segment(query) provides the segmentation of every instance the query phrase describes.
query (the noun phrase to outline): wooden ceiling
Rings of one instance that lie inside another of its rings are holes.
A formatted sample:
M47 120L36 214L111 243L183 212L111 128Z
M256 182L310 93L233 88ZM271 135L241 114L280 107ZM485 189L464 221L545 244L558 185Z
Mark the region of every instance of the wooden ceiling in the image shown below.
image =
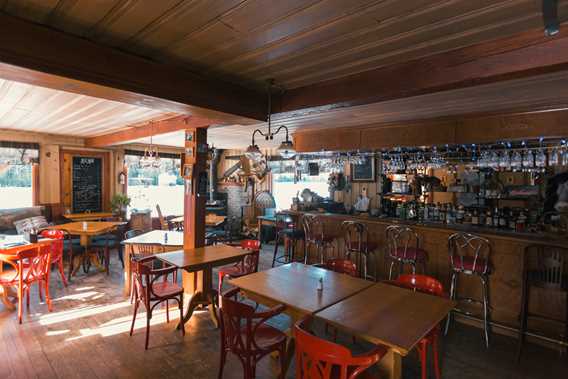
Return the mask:
M9 129L56 134L63 134L81 137L87 137L112 132L127 126L132 126L152 120L156 121L169 118L176 114L138 106L77 94L35 86L18 82L0 79L0 129Z
M161 62L172 63L202 74L257 89L263 86L266 78L273 78L285 88L291 89L444 52L514 34L542 26L541 0L415 0L411 1L389 0L299 0L271 1L269 5L264 0L170 0L148 1L108 0L5 0L0 2L3 12L116 48ZM568 20L568 0L559 0L559 21Z

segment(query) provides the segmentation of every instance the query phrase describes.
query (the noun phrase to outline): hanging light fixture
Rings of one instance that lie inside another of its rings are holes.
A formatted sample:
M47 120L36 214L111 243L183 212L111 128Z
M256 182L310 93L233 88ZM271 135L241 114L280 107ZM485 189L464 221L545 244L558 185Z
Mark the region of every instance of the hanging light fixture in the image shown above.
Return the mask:
M159 157L159 153L157 147L153 145L153 122L150 122L151 135L150 136L150 147L145 148L143 157L140 159L139 164L141 168L159 168L161 165L161 161Z
M252 144L246 149L245 154L250 160L257 160L262 157L262 153L259 148L255 143L255 136L257 133L265 137L266 140L273 140L274 135L278 134L280 131L284 130L286 134L285 140L281 143L277 150L283 159L291 159L297 154L292 141L289 138L289 131L287 127L283 125L279 127L275 132L272 132L271 116L271 89L274 82L271 78L268 82L268 109L267 116L268 130L265 134L259 129L255 129L252 135Z

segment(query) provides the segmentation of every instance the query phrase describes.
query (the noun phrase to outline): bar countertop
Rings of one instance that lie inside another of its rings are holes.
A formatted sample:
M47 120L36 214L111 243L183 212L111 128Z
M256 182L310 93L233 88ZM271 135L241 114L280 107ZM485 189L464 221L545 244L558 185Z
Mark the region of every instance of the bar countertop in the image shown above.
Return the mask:
M450 225L439 222L424 222L385 217L381 217L366 215L359 215L310 211L300 211L286 210L285 213L294 214L310 214L339 219L354 219L369 223L396 224L403 224L420 228L439 229L460 232L466 232L489 237L496 237L513 240L526 243L545 243L551 245L560 246L564 247L568 246L568 234L564 234L548 232L518 232L510 230L505 230L481 226L476 226L464 224L452 224Z

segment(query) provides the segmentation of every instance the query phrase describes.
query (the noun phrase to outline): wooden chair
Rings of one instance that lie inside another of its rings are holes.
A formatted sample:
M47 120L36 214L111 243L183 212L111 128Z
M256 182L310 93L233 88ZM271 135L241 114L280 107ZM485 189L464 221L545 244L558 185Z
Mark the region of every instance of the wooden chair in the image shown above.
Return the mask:
M347 259L330 259L322 266L325 268L332 271L349 275L355 277L359 277L359 272L355 263Z
M519 342L517 354L517 362L520 361L525 340L525 335L527 331L527 323L529 318L538 318L552 321L564 324L564 342L568 344L568 248L562 248L557 246L535 245L531 245L526 247L523 258L523 276L520 318L519 337ZM546 291L555 293L565 298L566 308L566 314L564 320L553 319L540 314L529 313L530 295L531 288L539 288Z
M365 279L377 280L376 260L375 251L377 249L377 245L369 241L369 235L367 226L363 222L347 220L342 223L341 225L343 232L345 244L345 257L349 259L353 259L351 255L355 255L355 261L360 271L359 276ZM373 257L373 267L372 274L368 276L368 268L371 254Z
M151 264L156 258L151 256L131 260L131 264L134 282L134 312L130 332L132 337L139 304L142 303L146 309L146 330L145 349L148 349L150 328L150 322L154 308L161 303L166 303L166 318L169 323L169 312L168 301L173 300L177 301L180 313L180 319L182 335L185 335L183 315L183 296L184 292L183 287L179 286L176 280L168 281L168 276L176 272L177 268L173 267L169 267L158 269L154 269ZM163 281L157 281L163 277Z
M334 237L326 235L321 217L314 215L304 215L302 218L302 223L305 237L304 250L305 264L308 264L309 256L309 250L310 246L314 246L318 257L319 264L323 264L326 260L327 257L326 252L334 244Z
M250 250L250 254L246 255L243 259L232 266L221 267L218 272L218 294L221 294L223 282L225 278L238 278L258 271L260 249L261 245L259 240L243 240L238 246L243 249Z
M412 274L400 275L395 281L387 281L386 283L428 294L441 297L446 297L443 286L439 281L429 276ZM441 330L439 325L438 325L427 334L416 346L421 362L421 379L427 379L427 354L428 346L432 346L434 367L436 379L440 379L441 375L439 361L439 352L438 347Z
M51 244L47 244L40 247L33 247L29 249L20 251L16 256L10 259L3 260L3 262L14 268L0 273L0 284L5 292L11 287L17 287L18 307L18 319L20 324L22 323L23 309L23 297L26 296L26 302L29 310L30 298L30 290L33 283L38 283L40 298L42 298L42 292L41 287L44 286L45 292L45 300L50 313L52 309L49 291L49 273L51 265L52 249Z
M170 230L170 226L168 222L164 217L161 211L161 209L159 205L156 205L156 209L158 214L160 225L161 230Z
M345 347L318 337L308 332L311 321L311 318L305 318L294 325L294 334L296 342L296 379L323 379L340 378L338 379L373 378L365 370L380 361L383 356L387 353L387 348L381 345L377 346L372 350L364 354L360 355L354 356L349 349Z
M287 337L285 333L273 327L266 324L267 320L285 311L285 305L279 305L267 311L255 313L255 309L251 306L237 301L239 289L235 287L222 296L222 305L220 310L221 346L220 364L218 378L222 379L227 353L231 352L237 356L243 365L245 379L252 379L256 377L256 363L265 356L273 352L278 352L281 368L280 379L284 379L283 370L285 364L286 346Z
M51 264L56 265L58 270L59 274L64 286L67 287L67 280L64 271L63 259L64 247L64 241L66 236L66 232L59 230L44 230L39 234L45 238L49 238L54 240L51 244Z

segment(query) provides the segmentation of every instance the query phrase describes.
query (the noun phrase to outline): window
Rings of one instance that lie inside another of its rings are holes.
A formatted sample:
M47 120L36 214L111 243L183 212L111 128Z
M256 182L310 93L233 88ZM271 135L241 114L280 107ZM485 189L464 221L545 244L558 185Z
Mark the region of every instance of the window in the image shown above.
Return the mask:
M291 209L292 199L302 192L303 189L307 188L324 198L329 197L329 189L328 181L329 173L320 172L317 176L302 175L301 180L295 183L294 182L294 173L273 173L273 195L275 199L277 210Z
M10 143L0 143L0 209L10 209L28 207L33 206L32 171L32 165L38 158L38 145Z
M156 205L159 205L164 216L171 215L183 215L183 198L184 192L183 179L180 175L180 167L181 161L180 156L160 154L161 164L159 168L141 168L139 162L142 154L138 153L127 152L125 156L125 160L128 170L128 185L127 193L131 200L129 211L135 209L140 210L151 209L153 217L157 217Z

